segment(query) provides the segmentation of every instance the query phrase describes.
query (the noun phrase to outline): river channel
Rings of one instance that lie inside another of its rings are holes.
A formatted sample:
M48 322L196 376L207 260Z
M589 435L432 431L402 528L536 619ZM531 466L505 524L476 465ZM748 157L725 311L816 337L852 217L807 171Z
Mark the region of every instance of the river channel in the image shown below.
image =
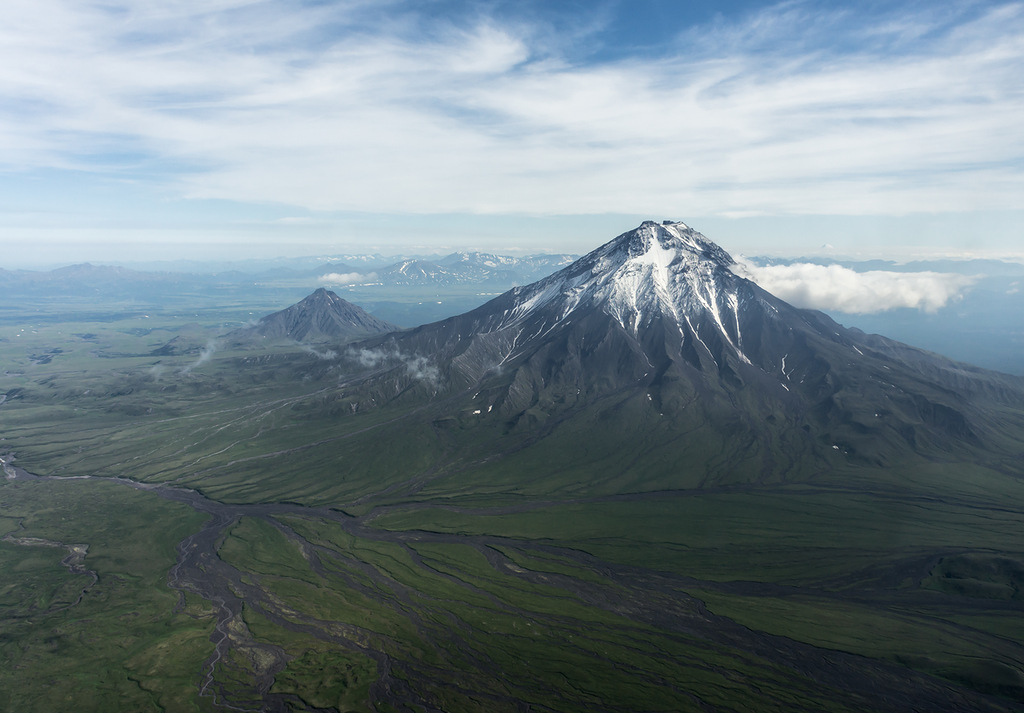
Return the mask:
M475 547L496 571L534 585L554 586L583 603L686 638L697 638L712 646L739 650L792 672L795 680L810 680L863 701L865 710L996 710L982 697L942 680L878 661L822 649L754 631L707 611L702 602L682 592L688 586L712 587L716 584L600 561L578 550L491 536L468 536L419 531L394 532L370 526L362 519L327 508L312 508L289 503L233 504L210 500L197 491L164 484L148 484L120 478L42 476L31 474L0 458L0 465L8 479L58 481L77 479L112 481L184 504L210 517L201 529L177 544L178 559L168 574L168 586L182 593L178 607L184 607L184 592L192 593L211 603L217 611L211 653L203 664L198 696L210 698L218 709L256 712L321 711L295 696L270 692L276 676L287 666L290 657L281 647L254 639L242 619L242 606L249 607L277 625L365 655L376 663L377 677L369 690L371 708L442 713L421 694L417 683L445 677L445 671L416 660L395 660L379 645L380 635L348 622L324 621L286 607L260 584L259 578L232 566L218 555L229 529L242 518L255 518L270 524L295 543L314 572L323 575L325 561L343 559L378 587L393 593L399 609L423 636L438 636L438 629L421 622L409 590L368 564L307 540L279 518L283 515L328 520L359 540L406 544L413 542L456 543ZM501 553L502 546L557 554L599 574L604 583L521 569ZM231 665L231 650L258 664L246 672L256 680L252 689L244 693L219 681L218 671ZM487 654L460 638L454 625L444 641L448 651L456 650L486 672ZM555 710L558 705L534 707L496 692L479 690L473 696L513 710ZM522 610L492 596L496 605L515 619L541 626L552 619L535 611ZM470 588L474 585L451 577L453 583ZM406 548L415 562L422 564L412 548ZM362 586L365 595L373 595L374 589ZM682 700L690 697L680 690Z

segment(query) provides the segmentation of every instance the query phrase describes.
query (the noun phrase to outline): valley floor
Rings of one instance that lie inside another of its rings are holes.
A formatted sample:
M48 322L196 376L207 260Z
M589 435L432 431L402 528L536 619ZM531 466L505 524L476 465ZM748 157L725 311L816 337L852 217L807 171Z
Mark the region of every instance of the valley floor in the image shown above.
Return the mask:
M459 427L447 422L431 434L405 430L393 411L367 415L351 425L324 398L335 376L296 381L297 365L310 371L320 358L302 350L220 351L198 364L207 337L196 338L196 351L152 356L167 334L132 332L130 325L63 323L17 338L10 327L1 335L0 448L5 474L0 489L0 658L0 710L11 711L504 711L1024 711L1024 480L1017 464L931 463L902 470L836 467L799 481L609 493L579 487L579 473L513 490L503 462L525 476L543 462L452 460L441 468L421 459ZM391 470L359 470L365 433L378 434ZM342 459L350 478L337 477Z

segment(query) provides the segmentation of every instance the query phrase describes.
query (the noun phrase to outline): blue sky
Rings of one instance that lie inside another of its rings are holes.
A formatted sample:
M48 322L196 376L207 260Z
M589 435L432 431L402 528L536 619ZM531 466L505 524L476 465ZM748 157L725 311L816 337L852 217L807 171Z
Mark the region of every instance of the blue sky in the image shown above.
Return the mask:
M646 218L683 220L736 253L793 255L827 252L872 257L1024 255L1024 4L1018 2L562 2L165 0L159 3L86 0L7 0L0 32L0 242L6 266L184 257L296 255L358 250L388 253L455 249L585 252Z

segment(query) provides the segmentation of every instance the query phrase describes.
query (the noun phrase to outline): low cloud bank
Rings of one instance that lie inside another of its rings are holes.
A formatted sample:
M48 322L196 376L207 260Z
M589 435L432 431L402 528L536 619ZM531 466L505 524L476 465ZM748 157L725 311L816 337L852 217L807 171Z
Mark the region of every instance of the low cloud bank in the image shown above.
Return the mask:
M373 272L364 274L362 273L355 272L351 273L329 273L324 275L319 278L320 283L326 285L348 285L376 280L377 274Z
M951 302L960 299L964 293L978 278L949 273L877 271L858 272L839 265L823 265L804 263L760 267L744 261L735 267L736 273L753 281L772 294L798 307L836 311L853 314L871 314L899 308L911 308L933 313Z

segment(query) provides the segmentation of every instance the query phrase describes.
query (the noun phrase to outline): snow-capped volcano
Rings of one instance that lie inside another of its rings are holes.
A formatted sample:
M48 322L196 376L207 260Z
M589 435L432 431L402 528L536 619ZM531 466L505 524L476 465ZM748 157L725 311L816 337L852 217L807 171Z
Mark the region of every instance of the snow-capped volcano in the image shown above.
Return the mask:
M734 262L727 252L681 222L644 222L547 278L509 291L471 312L418 328L361 342L349 352L373 371L352 381L342 397L354 410L399 400L434 400L507 433L530 422L530 439L583 413L609 414L617 408L633 415L608 437L614 440L638 428L648 434L656 421L659 442L701 433L705 444L737 451L713 467L730 478L739 472L736 459L747 460L743 472L779 475L799 460L803 468L834 456L873 462L982 445L984 432L1002 432L1007 425L991 418L992 411L973 404L994 400L1019 406L1024 400L1021 380L956 363L887 339L844 328L820 312L795 308L732 271Z
M683 223L646 221L636 229L623 234L557 273L533 285L512 290L519 303L507 316L503 327L542 309L558 321L571 318L577 310L598 309L615 318L620 325L637 336L654 321L667 318L674 323L683 339L689 334L699 342L703 341L697 324L708 321L712 330L719 333L743 361L748 359L743 354L739 312L741 302L756 298L756 287L730 270L735 262L726 251Z

